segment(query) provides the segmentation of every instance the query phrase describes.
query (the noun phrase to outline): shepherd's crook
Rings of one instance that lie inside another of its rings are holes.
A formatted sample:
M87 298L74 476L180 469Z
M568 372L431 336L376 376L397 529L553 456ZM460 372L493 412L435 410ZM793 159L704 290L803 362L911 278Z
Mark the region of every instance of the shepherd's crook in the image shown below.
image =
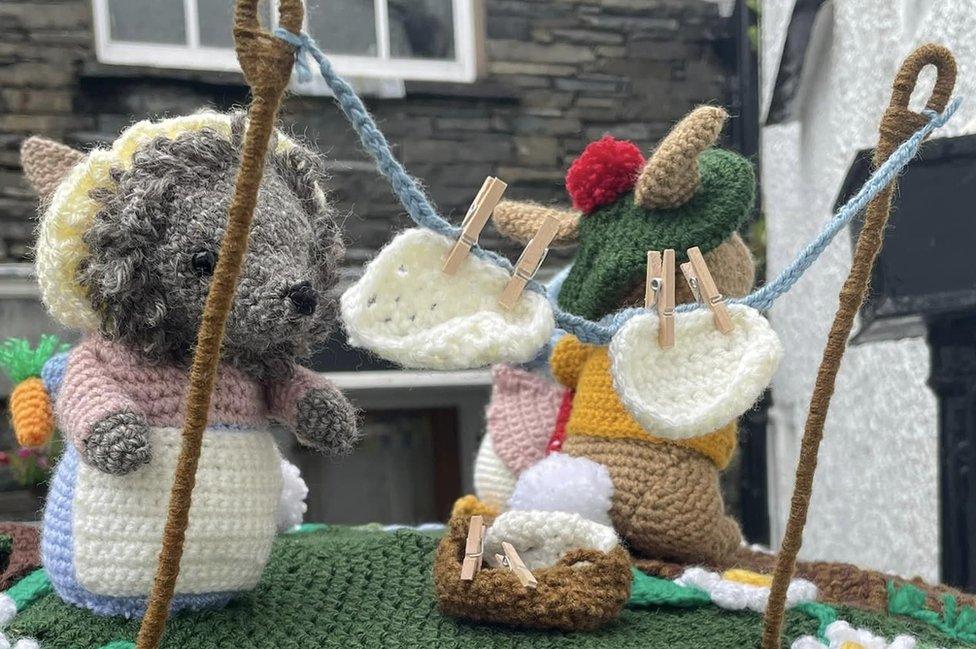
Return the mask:
M788 587L793 574L807 517L824 425L838 372L855 316L862 304L869 286L872 271L883 242L883 231L888 220L895 184L893 180L867 207L864 223L856 244L850 272L840 292L839 306L829 333L810 404L800 450L789 517L779 553L766 612L762 644L763 649L779 649ZM949 50L941 45L927 44L918 48L904 61L894 82L891 100L881 122L879 140L872 161L875 169L888 159L898 146L929 120L926 116L909 110L908 105L920 71L928 65L936 66L937 80L925 108L939 113L945 110L953 90L956 74L956 63Z
M137 644L138 649L156 649L161 640L179 572L200 451L218 365L226 320L232 305L238 279L246 252L249 233L267 150L283 93L289 81L296 53L292 46L262 30L257 17L257 0L236 0L234 33L237 55L252 96L242 154L233 199L229 209L228 222L203 312L190 373L181 449L176 469L156 573L146 612L141 624ZM279 0L279 24L291 31L300 31L303 19L302 0Z

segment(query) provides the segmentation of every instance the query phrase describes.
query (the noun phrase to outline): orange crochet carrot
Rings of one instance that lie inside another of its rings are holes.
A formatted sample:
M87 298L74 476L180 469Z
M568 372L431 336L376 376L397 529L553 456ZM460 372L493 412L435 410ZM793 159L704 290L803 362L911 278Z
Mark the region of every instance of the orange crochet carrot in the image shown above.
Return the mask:
M9 406L14 432L19 445L27 447L38 447L47 444L53 435L54 423L52 400L40 376L43 366L53 355L67 349L53 336L42 336L36 348L32 348L26 340L18 339L5 340L0 347L0 366L15 385L9 401Z
M31 377L18 384L10 396L9 406L14 433L19 444L26 447L36 447L44 445L50 440L54 430L54 422L52 402L48 393L41 379L37 377Z

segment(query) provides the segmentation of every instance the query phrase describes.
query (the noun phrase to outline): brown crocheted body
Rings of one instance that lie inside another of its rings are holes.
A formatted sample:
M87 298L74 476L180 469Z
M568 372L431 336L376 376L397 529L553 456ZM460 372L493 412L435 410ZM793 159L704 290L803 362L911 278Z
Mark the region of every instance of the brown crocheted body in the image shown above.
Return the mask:
M506 624L514 627L579 631L596 629L617 617L629 597L631 582L630 558L626 550L619 546L609 553L584 549L572 550L551 568L533 570L539 585L533 589L523 587L511 571L484 566L471 581L460 581L460 575L469 518L465 515L452 517L447 533L438 546L434 566L435 590L440 609L446 614L474 621Z
M727 560L740 544L741 537L737 523L725 513L716 466L706 458L693 450L670 444L655 444L636 439L571 436L566 439L562 450L568 454L591 459L608 467L614 486L611 513L612 524L636 555L692 562L721 562Z

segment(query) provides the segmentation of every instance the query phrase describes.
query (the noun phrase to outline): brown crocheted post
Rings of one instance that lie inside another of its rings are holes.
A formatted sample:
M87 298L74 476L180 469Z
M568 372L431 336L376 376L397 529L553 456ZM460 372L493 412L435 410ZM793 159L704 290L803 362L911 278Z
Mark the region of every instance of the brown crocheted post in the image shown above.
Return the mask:
M875 197L867 208L863 227L857 241L849 274L840 292L839 306L829 333L812 396L802 440L789 516L777 561L765 621L762 644L763 649L779 649L784 615L787 588L792 577L807 517L824 425L838 372L855 316L861 306L869 286L871 274L883 241L883 232L889 216L894 185L893 181ZM873 164L876 168L889 158L896 148L928 121L926 117L909 109L908 104L920 71L929 64L937 69L936 83L926 107L937 112L944 111L955 84L956 66L952 53L943 46L928 44L917 48L903 63L894 82L891 101L880 125L879 141L874 153Z
M219 360L226 319L232 305L238 279L247 248L248 237L264 166L265 157L283 93L289 81L294 61L294 48L262 30L257 17L257 0L236 0L234 34L239 62L253 94L233 200L229 209L228 223L202 316L189 379L181 449L177 464L156 575L137 641L137 649L155 649L159 645L177 582L198 462ZM300 0L279 0L279 24L293 32L301 31L303 8Z

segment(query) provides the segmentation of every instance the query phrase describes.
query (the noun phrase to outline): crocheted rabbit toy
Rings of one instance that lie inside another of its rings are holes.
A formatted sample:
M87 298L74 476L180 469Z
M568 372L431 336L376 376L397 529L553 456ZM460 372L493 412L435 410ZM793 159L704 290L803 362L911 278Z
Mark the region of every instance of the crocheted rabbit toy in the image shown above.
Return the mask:
M244 114L202 113L155 122L142 121L125 130L109 149L96 149L86 156L47 139L29 138L21 149L24 171L41 196L42 214L35 263L43 300L54 319L83 333L82 341L70 351L54 404L55 416L67 447L52 480L43 519L42 558L56 592L67 601L105 615L137 616L143 613L155 570L180 441L189 361L232 197L244 129ZM336 282L343 248L336 216L325 199L322 164L309 150L277 132L272 142L255 212L248 253L227 327L201 455L173 610L219 606L255 586L269 557L284 480L297 478L283 465L270 430L272 423L290 430L302 444L330 453L348 452L357 437L356 412L334 385L294 362L331 331L338 308L330 292Z
M561 243L579 242L578 255L559 293L558 304L567 311L595 320L623 307L643 304L647 250L675 249L679 262L687 260L686 249L699 246L721 292L728 297L747 294L755 281L752 257L736 231L753 206L755 181L751 163L733 152L712 148L728 115L717 107L699 107L677 125L646 162L635 144L606 137L589 145L568 171L566 183L575 211L561 210L529 203L503 202L494 210L494 223L504 235L526 241L549 213L562 219ZM579 508L579 498L567 492L569 483L589 492L594 503L609 502L609 518L636 555L692 561L717 561L732 552L741 542L738 524L725 514L717 476L728 464L736 446L736 420L713 432L679 441L648 434L629 413L614 390L607 347L584 344L570 334L558 341L550 357L551 372L560 383L575 391L561 455L552 455L521 474L509 506L526 509L560 509L559 498L571 501L566 507ZM612 482L611 494L604 489L605 477L588 462L572 462L566 456L585 458L606 467ZM695 300L684 281L676 281L678 304Z

